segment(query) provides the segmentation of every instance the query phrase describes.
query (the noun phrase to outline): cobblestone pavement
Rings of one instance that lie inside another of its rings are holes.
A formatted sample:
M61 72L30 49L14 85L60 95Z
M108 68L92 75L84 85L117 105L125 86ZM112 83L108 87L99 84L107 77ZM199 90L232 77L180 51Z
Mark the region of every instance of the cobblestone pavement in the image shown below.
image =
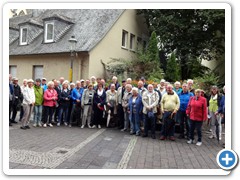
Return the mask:
M63 126L59 127L36 128L32 127L28 130L21 130L19 123L9 127L10 143L9 169L43 169L47 168L66 169L114 169L118 168L137 169L215 169L219 168L215 159L218 152L222 149L221 144L218 144L216 139L208 139L208 133L203 131L203 144L199 147L194 144L190 145L186 143L186 139L176 139L176 141L159 141L159 132L157 132L157 139L151 139L150 137L144 138L131 135L127 132L121 132L117 129L93 129L74 127L71 128Z

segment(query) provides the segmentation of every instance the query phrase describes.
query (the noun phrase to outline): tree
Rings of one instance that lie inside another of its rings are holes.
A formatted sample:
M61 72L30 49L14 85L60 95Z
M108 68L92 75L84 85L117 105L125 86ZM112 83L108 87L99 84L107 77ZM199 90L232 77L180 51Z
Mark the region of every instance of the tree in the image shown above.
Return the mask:
M159 62L160 64L159 58L159 54L158 43L157 36L155 31L153 31L150 38L147 48L147 52L146 52L148 60L149 61L154 62L152 61Z
M142 10L138 10L138 14L143 14L146 20L146 24L148 25L150 32L155 31L156 35L160 37L160 42L162 45L164 50L167 54L172 52L173 50L177 49L177 53L176 55L180 61L182 74L181 73L182 79L188 79L191 75L189 70L192 67L186 66L190 56L190 59L195 59L201 56L208 56L208 60L217 59L224 60L225 40L225 11L221 9L178 9L144 9Z
M172 52L170 56L168 57L167 64L166 72L165 77L168 81L172 82L179 81L180 79L179 73L180 69L178 64L176 60L175 52Z

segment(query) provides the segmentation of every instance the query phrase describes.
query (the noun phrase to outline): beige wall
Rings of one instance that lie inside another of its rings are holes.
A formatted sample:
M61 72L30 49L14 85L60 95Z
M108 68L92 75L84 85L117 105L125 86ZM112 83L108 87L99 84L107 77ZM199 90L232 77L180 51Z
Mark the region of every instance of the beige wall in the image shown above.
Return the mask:
M135 56L135 53L129 50L130 33L131 33L135 35L135 46L136 48L137 36L142 37L143 35L147 38L148 33L146 25L145 25L142 17L136 15L136 10L131 9L129 10L125 10L118 20L103 39L100 41L98 45L93 48L90 52L89 77L93 75L103 77L104 71L103 65L101 64L101 60L105 63L109 62L112 58L119 58L130 59ZM128 32L128 49L124 49L121 47L122 43L122 30L124 30Z
M33 66L36 65L43 65L43 76L48 79L46 81L51 80L55 78L58 79L62 76L66 79L69 80L70 59L70 55L68 53L64 54L59 54L43 55L39 55L17 56L10 56L9 63L10 67L12 65L16 65L17 67L17 76L20 80L20 81L26 78L33 78ZM74 59L73 68L73 80L74 82L82 78L86 78L87 77L88 69L82 68L81 67L81 62L84 62L84 64L88 64L88 55L86 54L82 54L78 53L78 57Z

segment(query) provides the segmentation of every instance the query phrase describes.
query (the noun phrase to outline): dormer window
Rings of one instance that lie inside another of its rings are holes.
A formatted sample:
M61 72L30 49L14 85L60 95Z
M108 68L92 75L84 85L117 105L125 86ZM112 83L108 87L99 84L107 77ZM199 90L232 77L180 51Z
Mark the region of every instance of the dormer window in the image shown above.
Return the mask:
M49 43L54 41L54 23L53 22L51 23L46 23L45 26L45 36L44 34L45 43Z
M27 28L25 27L23 28L21 28L20 31L20 45L27 45Z

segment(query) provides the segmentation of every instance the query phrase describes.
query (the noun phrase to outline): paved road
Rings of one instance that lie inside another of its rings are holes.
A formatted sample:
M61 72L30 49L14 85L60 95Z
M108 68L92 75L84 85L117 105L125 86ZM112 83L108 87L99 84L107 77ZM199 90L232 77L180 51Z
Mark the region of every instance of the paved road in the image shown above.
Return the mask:
M164 141L159 141L159 132L157 132L157 139L137 137L126 132L121 132L116 129L93 129L74 127L71 128L62 126L60 127L36 128L32 127L28 130L21 130L19 124L14 124L13 127L9 127L10 143L10 169L43 169L47 168L66 169L116 169L116 168L139 169L215 169L219 168L215 159L217 154L222 148L220 144L215 140L211 140L207 138L209 134L206 132L203 133L203 143L200 148L194 144L188 145L184 139L178 139L174 142L168 140Z

